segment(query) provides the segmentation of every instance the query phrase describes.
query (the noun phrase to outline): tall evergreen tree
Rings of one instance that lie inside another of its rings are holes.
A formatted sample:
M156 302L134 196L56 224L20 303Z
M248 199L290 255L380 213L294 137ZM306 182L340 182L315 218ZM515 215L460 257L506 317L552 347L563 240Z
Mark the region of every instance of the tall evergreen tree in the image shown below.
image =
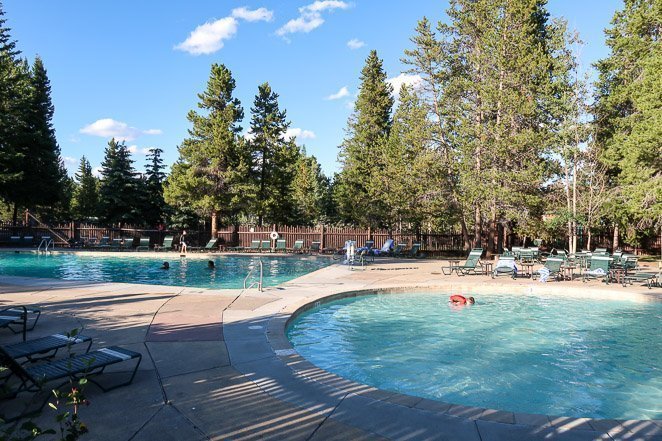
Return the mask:
M87 219L96 217L98 213L99 200L98 185L98 179L93 175L92 168L88 160L83 156L80 161L78 170L75 175L75 182L76 184L73 196L72 207L72 212L77 219Z
M597 64L599 75L594 111L596 131L596 143L602 152L602 159L609 167L615 194L620 195L613 208L616 217L640 228L653 226L662 227L662 125L662 46L660 42L662 25L662 3L658 0L625 0L623 10L615 12L611 28L607 30L607 45L611 50L611 54ZM616 236L614 246L618 246Z
M365 226L376 226L380 224L384 214L383 203L372 199L370 192L371 181L383 171L384 164L377 162L379 148L388 137L392 122L391 113L394 101L392 96L393 88L387 81L387 75L383 68L382 60L378 58L377 53L374 49L367 58L360 77L361 84L353 113L348 120L345 139L340 147L339 161L343 164L336 187L336 196L341 216L348 221Z
M321 167L315 156L307 156L304 150L296 163L295 170L295 174L291 184L293 201L296 208L296 223L302 225L313 225L322 221L327 220L325 216L327 214L325 205L327 201L328 191L328 180L322 172Z
M294 221L293 202L291 188L291 184L295 174L295 165L299 155L299 151L293 139L286 140L285 136L289 123L286 119L286 111L279 108L278 99L278 94L273 91L267 82L258 87L258 91L251 109L252 115L250 131L253 137L249 144L253 154L253 174L255 182L256 192L254 210L259 226L265 222L279 224L287 224Z
M242 129L240 123L244 115L240 101L232 96L235 88L235 82L230 71L223 65L213 64L206 91L198 95L199 99L198 107L206 112L204 115L192 110L186 116L193 126L189 131L189 138L185 139L179 149L179 157L165 183L164 197L169 204L179 209L192 208L201 214L212 217L212 234L215 234L217 226L217 215L234 224L241 213L245 212L252 193L249 180L251 158L245 142L240 135Z
M145 222L152 227L158 223L163 222L164 218L165 204L163 193L163 183L166 176L163 170L164 168L161 156L163 150L159 148L154 148L149 150L145 167L145 191L144 216Z
M108 144L102 164L99 192L99 216L102 221L110 223L142 223L140 202L142 198L138 180L133 165L133 161L130 157L130 153L124 142L119 143L113 138Z
M16 220L18 194L23 173L22 163L25 156L21 137L26 132L25 114L28 83L27 79L29 73L19 58L20 52L16 47L16 43L11 37L9 28L5 26L6 22L2 5L0 2L0 198L13 206L14 223Z

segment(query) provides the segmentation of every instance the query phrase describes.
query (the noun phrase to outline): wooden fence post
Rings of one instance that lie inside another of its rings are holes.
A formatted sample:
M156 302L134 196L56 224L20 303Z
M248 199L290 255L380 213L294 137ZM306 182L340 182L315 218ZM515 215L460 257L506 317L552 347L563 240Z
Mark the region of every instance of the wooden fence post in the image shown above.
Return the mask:
M320 249L324 249L326 245L325 242L325 225L323 224L321 225L320 234Z

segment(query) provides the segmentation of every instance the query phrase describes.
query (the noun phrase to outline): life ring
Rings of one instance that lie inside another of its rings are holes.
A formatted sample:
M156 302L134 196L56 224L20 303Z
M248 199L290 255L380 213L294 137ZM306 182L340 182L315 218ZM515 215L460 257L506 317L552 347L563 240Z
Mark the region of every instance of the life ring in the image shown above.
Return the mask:
M275 231L274 231L270 233L270 237L272 240L276 240L279 239L280 236L278 235L280 234Z

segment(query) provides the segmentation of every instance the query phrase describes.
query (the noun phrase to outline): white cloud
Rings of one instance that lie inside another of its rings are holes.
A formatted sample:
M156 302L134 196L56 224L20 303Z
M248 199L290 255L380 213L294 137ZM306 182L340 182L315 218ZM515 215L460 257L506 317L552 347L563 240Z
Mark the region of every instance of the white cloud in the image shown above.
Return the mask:
M411 75L402 73L395 77L385 80L392 85L395 96L399 95L400 89L403 84L405 84L411 87L416 88L420 86L422 81L422 77L418 75Z
M163 132L159 129L154 129L142 130L130 126L126 123L109 118L102 118L86 126L79 130L79 133L107 138L114 138L120 141L131 141L142 135L157 135Z
M336 100L350 95L350 94L347 87L343 86L338 92L330 95L325 99L329 100Z
M364 46L365 44L366 43L362 41L355 38L350 40L347 43L347 45L350 49L355 50L360 48Z
M349 8L349 4L343 1L335 0L318 0L313 3L305 6L299 9L302 13L309 11L312 12L321 12L326 10L341 9L345 9Z
M133 154L137 152L138 150L138 149L137 145L131 145L127 147L127 149L128 151Z
M240 7L232 10L232 15L233 17L245 20L249 22L260 21L266 21L268 22L273 20L273 12L263 7L254 10L250 10L245 7Z
M101 177L101 175L102 167L98 166L100 167L94 167L92 170L92 174L96 177Z
M255 139L255 134L251 133L253 132L248 132L244 134L243 135L244 139L246 139L248 141L253 141L251 140Z
M67 166L74 165L78 162L76 158L66 156L62 158L65 165Z
M290 140L293 138L296 138L296 141L307 139L313 139L317 137L314 132L309 130L305 130L300 128L288 128L284 136L285 139Z
M136 145L131 145L127 147L127 149L130 153L135 154L140 153L138 154L146 155L150 153L150 150L154 147L150 147L140 148Z
M298 9L301 16L290 20L284 25L276 31L276 35L283 36L287 34L302 32L307 33L315 29L323 24L324 20L320 14L324 11L338 9L346 9L351 6L344 1L334 0L319 0Z
M175 49L183 51L195 55L214 53L222 48L225 40L232 38L236 34L238 27L238 21L233 17L226 17L215 21L206 23L195 28L187 39L183 42L175 46Z

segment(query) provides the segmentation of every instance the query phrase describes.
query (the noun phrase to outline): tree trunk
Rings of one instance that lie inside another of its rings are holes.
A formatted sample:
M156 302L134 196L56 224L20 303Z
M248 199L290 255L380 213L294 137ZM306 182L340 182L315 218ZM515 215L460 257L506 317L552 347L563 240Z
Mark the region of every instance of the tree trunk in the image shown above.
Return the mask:
M211 215L211 238L213 239L217 238L217 230L218 232L217 225L217 210L212 210Z
M462 237L463 237L464 250L468 252L471 248L471 242L469 234L464 216L463 215L460 219Z
M13 221L13 226L16 226L17 224L17 216L18 208L17 203L14 203L13 212L12 223Z
M482 235L481 222L482 217L481 214L480 206L477 205L475 208L475 217L474 222L475 220L474 231L474 248L480 248L482 244L481 235Z
M491 255L497 253L498 246L496 241L497 237L497 223L496 206L494 205L492 206L490 223L488 234L488 253Z
M591 243L592 235L590 229L588 229L587 236L587 240L586 249L590 251L591 249Z
M617 223L614 227L613 238L613 243L612 252L619 248L619 227Z

